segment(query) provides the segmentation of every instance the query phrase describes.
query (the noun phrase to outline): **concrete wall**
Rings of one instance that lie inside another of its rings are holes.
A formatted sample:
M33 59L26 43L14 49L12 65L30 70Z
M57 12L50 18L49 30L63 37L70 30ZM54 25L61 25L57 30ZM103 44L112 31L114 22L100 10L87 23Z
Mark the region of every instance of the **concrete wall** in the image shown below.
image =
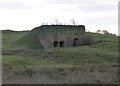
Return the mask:
M34 28L33 30L33 34L37 37L39 41L43 46L45 48L50 48L54 46L53 43L55 41L64 41L64 46L67 47L73 46L73 39L77 37L79 38L80 36L85 34L85 26L81 25L77 26L67 25L42 25L42 26Z

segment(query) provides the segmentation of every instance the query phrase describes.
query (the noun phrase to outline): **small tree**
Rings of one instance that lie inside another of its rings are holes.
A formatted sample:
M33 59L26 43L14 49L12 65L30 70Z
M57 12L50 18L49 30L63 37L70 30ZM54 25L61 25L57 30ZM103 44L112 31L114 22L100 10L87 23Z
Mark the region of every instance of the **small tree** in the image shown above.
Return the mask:
M96 33L101 33L101 30L97 30Z
M41 24L44 25L44 22Z
M104 33L102 34L108 34L110 33L106 30L101 31Z
M55 20L56 25L59 25L59 21L60 20L56 19Z
M71 19L71 23L75 26L76 25L76 21L73 19Z

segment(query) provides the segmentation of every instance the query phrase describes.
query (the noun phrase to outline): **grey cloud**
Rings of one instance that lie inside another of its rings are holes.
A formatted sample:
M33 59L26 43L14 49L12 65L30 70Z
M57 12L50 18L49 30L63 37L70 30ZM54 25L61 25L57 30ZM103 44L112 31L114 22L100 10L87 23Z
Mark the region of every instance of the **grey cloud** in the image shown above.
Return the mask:
M96 2L98 0L44 0L44 3L49 4L74 4L87 3Z
M86 22L89 22L89 24L94 25L98 24L101 25L117 25L118 21L117 20L117 14L115 15L111 15L110 17L108 13L108 16L103 16L95 18L90 18L86 19Z
M80 4L89 3L90 4L92 2L96 2L98 0L44 0L44 4L62 4L60 5L65 4L72 4L70 5L76 4Z
M76 1L72 0L48 0L44 2L46 3L44 4L69 4L73 3L71 4L78 3L80 2L80 0L74 0Z
M116 11L117 10L117 6L115 5L103 3L93 3L89 4L88 3L84 4L80 4L75 8L77 9L84 12L100 12L103 11L101 12L108 11Z
M18 1L10 2L1 1L0 4L0 9L26 9L33 8L29 5L27 5L22 2L16 2Z
M99 2L106 3L106 2L113 3L118 3L119 0L44 0L42 1L46 4L79 4L86 3L90 4L95 3L101 3Z
M114 11L118 9L116 8L118 8L116 4L117 4L117 0L116 1L114 0L44 0L44 4L61 4L62 7L62 4L65 4L70 6L71 4L71 6L74 5L77 7L73 7L71 10L71 11L76 10L84 12L99 12L110 11ZM70 11L69 6L66 10L66 8L61 9L64 11Z

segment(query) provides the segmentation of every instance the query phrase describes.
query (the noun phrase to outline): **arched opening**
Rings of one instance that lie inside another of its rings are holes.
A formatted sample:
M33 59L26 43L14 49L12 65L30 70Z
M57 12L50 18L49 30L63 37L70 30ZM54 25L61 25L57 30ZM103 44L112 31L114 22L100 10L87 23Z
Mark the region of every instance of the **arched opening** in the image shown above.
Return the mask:
M58 47L59 42L58 41L54 41L54 47Z
M60 41L60 47L64 47L64 41Z
M77 46L79 38L78 40L78 38L74 38L73 41L73 46Z

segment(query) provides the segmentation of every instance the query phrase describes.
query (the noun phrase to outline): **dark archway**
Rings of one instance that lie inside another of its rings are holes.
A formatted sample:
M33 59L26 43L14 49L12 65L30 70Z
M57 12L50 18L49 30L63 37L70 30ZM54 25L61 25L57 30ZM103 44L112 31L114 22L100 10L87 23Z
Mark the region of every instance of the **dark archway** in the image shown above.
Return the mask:
M64 47L64 41L60 41L60 47Z
M58 47L59 42L58 41L54 41L54 47Z
M77 46L79 38L78 40L78 38L74 38L73 41L73 46Z

